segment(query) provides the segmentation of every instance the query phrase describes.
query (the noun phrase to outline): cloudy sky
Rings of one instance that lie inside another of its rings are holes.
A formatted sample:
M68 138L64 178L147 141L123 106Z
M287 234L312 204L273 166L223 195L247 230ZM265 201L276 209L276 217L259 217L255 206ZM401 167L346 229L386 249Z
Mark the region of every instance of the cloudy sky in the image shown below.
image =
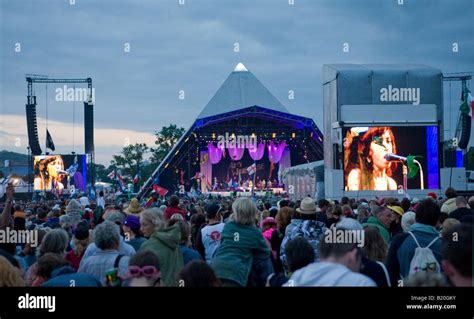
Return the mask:
M310 117L322 128L322 65L326 63L420 63L436 67L445 72L474 71L474 37L472 23L474 0L294 0L294 6L287 0L184 0L184 5L179 4L180 0L0 0L0 148L26 153L27 139L25 107L27 91L24 74L40 74L55 78L92 78L96 92L95 125L96 161L108 164L112 154L118 152L125 143L145 142L152 146L154 131L172 123L188 128L237 63L242 61L292 113ZM48 126L59 152L83 152L83 108L81 103L55 102L55 85L35 85L40 141L44 143L46 119L46 99L48 106ZM460 84L452 83L450 100L449 85L445 85L446 134L449 138L454 133L460 94ZM295 100L288 100L288 90L295 91ZM343 52L343 43L349 43L349 52ZM185 100L179 99L179 90L185 91ZM453 43L458 43L458 52L453 52ZM451 123L448 109L451 104ZM238 42L239 52L234 51Z

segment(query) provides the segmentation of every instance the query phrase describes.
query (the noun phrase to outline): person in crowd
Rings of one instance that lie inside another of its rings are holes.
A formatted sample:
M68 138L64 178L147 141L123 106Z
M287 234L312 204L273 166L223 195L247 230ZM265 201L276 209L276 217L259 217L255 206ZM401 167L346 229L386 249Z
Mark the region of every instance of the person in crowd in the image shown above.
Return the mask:
M16 267L12 265L12 264L8 259L1 255L0 256L0 287L25 287L25 282L21 276L20 270Z
M42 256L47 253L53 253L60 256L64 260L64 255L69 242L69 237L67 233L62 229L58 229L60 228L49 231L44 238L41 243L39 249L38 259ZM40 286L45 280L37 276L38 261L31 266L28 269L25 275L25 279L27 286Z
M391 215L391 220L389 228L390 238L393 238L396 234L404 232L403 231L403 229L401 225L401 219L405 212L402 207L401 207L397 205L387 205L386 208L390 209Z
M441 230L440 231L442 240L443 239L448 239L447 236L447 235L451 233L452 229L457 225L461 223L459 220L452 218L448 218L444 220L441 226Z
M275 218L277 224L277 228L272 232L271 245L272 250L276 252L275 263L274 265L276 273L283 273L284 269L283 265L281 261L281 245L284 238L287 226L290 224L293 215L294 209L287 207L282 207L278 212Z
M389 228L392 221L392 211L387 208L382 206L377 206L372 212L372 216L369 217L366 223L362 224L363 227L372 226L377 228L387 244L390 242L390 237Z
M352 206L347 205L343 205L345 206L342 206L342 216L352 218L353 216L353 211L351 207Z
M464 196L457 196L455 200L456 207L453 211L449 213L449 218L453 218L459 220L460 220L465 216L473 216L474 214L474 213L471 209L467 204L466 199Z
M386 265L392 281L392 285L400 285L400 280L405 279L410 274L410 265L415 253L416 247L428 247L432 252L438 264L426 265L428 271L438 272L441 259L441 240L438 232L436 228L440 213L440 209L436 203L431 199L424 199L418 205L415 214L415 223L410 227L408 232L399 234L392 239L387 256Z
M327 216L326 227L330 229L331 225L338 223L341 219L343 215L341 206L337 204L333 205L331 205L326 211Z
M292 273L314 262L315 258L315 253L313 248L311 244L303 237L296 237L296 238L288 242L285 249L287 258L287 264L289 271L288 276L291 276ZM280 287L287 282L289 278L281 273L274 273L268 277L266 287Z
M221 234L225 225L222 221L222 217L221 213L223 209L222 207L218 205L213 203L206 206L205 208L205 212L207 220L207 224L204 224L202 228L198 232L196 243L196 248L203 258L208 264L211 264L213 257L215 252L219 246L220 242Z
M138 215L139 217L140 213L145 209L142 207L141 207L137 198L132 198L132 199L128 207L126 208L124 212L128 215Z
M457 193L455 189L451 187L448 187L445 192L446 200L442 205L441 208L441 212L449 214L457 208L456 203L456 201Z
M330 205L329 201L325 200L326 199L322 199L318 201L318 205L319 211L317 214L316 220L322 222L326 224L327 220L327 213L326 215L327 210Z
M369 226L364 229L360 223L356 220L351 218L343 218L336 226L336 231L344 231L344 236L348 235L353 241L357 243L358 247L362 246L361 257L361 262L360 273L367 276L375 282L378 287L383 287L391 286L391 284L388 272L385 266L380 260L384 260L387 249L387 247L377 228ZM326 236L326 240L331 239ZM357 237L353 237L354 233Z
M410 227L415 223L415 213L412 211L407 211L402 217L400 222L403 232L408 232Z
M286 272L290 270L284 265L288 264L286 262L285 247L288 241L300 236L305 237L312 246L315 252L315 258L317 262L319 259L319 253L318 248L321 235L324 234L327 229L325 224L316 220L316 213L317 209L314 200L310 197L305 197L302 201L300 207L296 209L296 211L290 223L287 227L285 232L285 236L282 242L280 250L280 257Z
M90 202L89 199L85 193L82 193L79 198L79 202L81 206L81 210L83 210L87 207L85 206L90 206Z
M368 205L367 203L362 203L358 206L357 211L357 219L361 224L367 222L368 218L370 215Z
M455 225L450 233L446 235L442 243L441 254L442 252L442 267L447 278L452 286L461 287L473 287L472 258L473 254L472 250L473 238L473 228L472 224L466 223L460 223L462 224Z
M260 226L263 235L271 252L273 258L272 258L274 269L275 267L275 262L274 262L277 255L276 250L275 252L272 248L271 241L272 235L275 230L277 226L276 220L275 219L271 217L267 217L260 222Z
M201 256L198 251L193 249L189 247L190 245L190 226L186 220L171 219L169 222L169 227L176 223L179 227L181 232L180 249L183 255L183 262L185 266L193 260L202 260ZM182 215L177 215L180 216Z
M212 266L217 276L224 286L264 286L267 278L273 271L270 256L270 251L266 243L260 230L255 226L257 211L256 205L248 198L243 197L235 200L232 206L233 213L228 221L225 225L221 235L221 242L216 252L212 262Z
M174 195L172 195L169 200L170 207L169 205L168 209L167 207L164 213L165 220L169 220L173 214L174 215L176 213L180 214L185 220L186 218L186 212L183 210L179 208L180 200L178 196Z
M179 275L179 285L182 287L198 288L219 287L221 286L221 283L217 277L212 267L207 263L201 260L193 260L184 267L181 271Z
M88 245L91 243L90 236L89 227L86 221L79 223L74 231L73 242L73 246L74 248L69 251L65 256L65 258L76 272L79 268L80 264Z
M309 286L376 286L376 283L368 277L359 273L361 266L361 261L362 253L355 243L341 243L327 242L323 239L325 235L321 235L319 247L319 251L320 261L312 263L294 272L287 283L284 286L292 287Z
M157 254L160 261L161 281L161 285L166 286L178 286L178 273L184 265L183 259L183 255L180 249L179 244L181 240L181 231L179 225L168 226L164 216L154 209L147 209L141 213L141 229L145 236L149 236L149 239L141 245L140 251L149 249L153 251Z
M91 256L82 259L77 273L91 274L104 285L107 285L106 278L107 272L112 269L117 269L118 276L124 276L128 268L128 264L130 257L126 255L122 255L119 251L120 237L120 230L118 225L110 221L105 221L94 228L93 234L94 242L98 249Z
M124 279L125 279L125 286L136 287L159 287L161 282L160 261L158 255L154 251L150 250L142 250L135 255L130 258L128 269Z
M99 206L103 209L105 209L105 202L104 193L101 189L101 191L99 191L99 196L97 198L97 207L99 207Z
M71 199L68 204L66 208L66 215L69 216L70 220L71 226L75 227L81 220L81 215L82 207L80 203L76 200L75 199Z
M125 241L130 245L137 251L139 250L141 245L146 241L146 238L142 237L140 233L140 218L135 215L129 215L124 221L122 227L123 232L125 236Z

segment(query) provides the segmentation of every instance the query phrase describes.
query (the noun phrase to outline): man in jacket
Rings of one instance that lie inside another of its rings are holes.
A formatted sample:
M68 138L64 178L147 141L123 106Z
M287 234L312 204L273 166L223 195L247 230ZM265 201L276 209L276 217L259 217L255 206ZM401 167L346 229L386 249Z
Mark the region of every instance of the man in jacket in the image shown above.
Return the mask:
M363 227L371 226L376 227L379 231L386 244L389 244L390 240L390 234L388 230L392 221L392 210L382 206L376 206L372 211L372 215L368 218L367 222L362 224Z

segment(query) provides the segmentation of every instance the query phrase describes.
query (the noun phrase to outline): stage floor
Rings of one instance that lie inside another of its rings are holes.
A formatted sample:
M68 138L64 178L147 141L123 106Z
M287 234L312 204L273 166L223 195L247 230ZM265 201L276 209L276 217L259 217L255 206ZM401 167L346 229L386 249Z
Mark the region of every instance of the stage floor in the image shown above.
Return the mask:
M264 196L268 193L271 192L275 195L285 194L287 192L282 188L270 188L272 189L264 190L255 190L255 195L258 196ZM231 196L232 191L210 191L212 192L208 192L202 193L207 195L218 196L227 197ZM236 191L238 197L250 197L252 194L251 189L241 189Z

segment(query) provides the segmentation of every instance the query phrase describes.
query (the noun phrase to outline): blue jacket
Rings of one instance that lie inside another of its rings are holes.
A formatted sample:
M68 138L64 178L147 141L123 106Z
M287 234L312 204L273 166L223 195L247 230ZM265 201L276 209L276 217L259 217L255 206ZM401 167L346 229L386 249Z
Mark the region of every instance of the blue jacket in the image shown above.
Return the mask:
M43 287L97 287L101 287L101 284L93 275L81 273L76 273L72 267L68 266L64 266L54 270L51 274L51 279L50 279L42 284Z
M397 254L400 266L400 274L404 279L408 276L411 261L414 255L414 250L418 247L411 235L408 235L399 248ZM418 241L421 247L426 247L435 237L439 237L439 234L435 227L428 225L416 223L411 226L409 230L414 234ZM435 257L441 266L441 238L433 243L430 247Z

